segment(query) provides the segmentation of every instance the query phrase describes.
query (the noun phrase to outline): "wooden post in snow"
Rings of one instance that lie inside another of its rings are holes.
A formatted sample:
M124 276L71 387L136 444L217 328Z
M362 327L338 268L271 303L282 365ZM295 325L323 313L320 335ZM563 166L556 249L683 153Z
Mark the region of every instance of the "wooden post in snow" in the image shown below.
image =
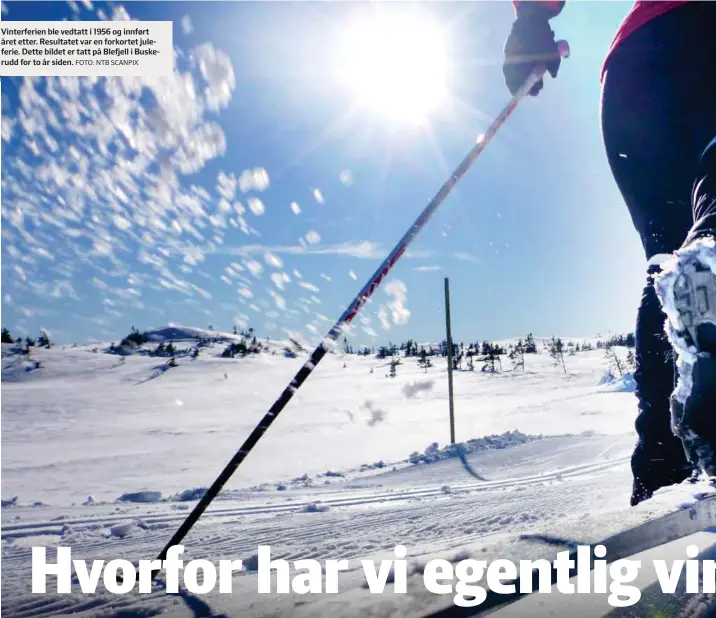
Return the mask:
M445 298L446 331L447 347L448 369L448 385L449 407L450 429L450 438L451 444L455 444L454 402L453 401L453 378L452 374L453 368L453 345L451 335L450 306L449 289L449 279L446 277L444 281Z

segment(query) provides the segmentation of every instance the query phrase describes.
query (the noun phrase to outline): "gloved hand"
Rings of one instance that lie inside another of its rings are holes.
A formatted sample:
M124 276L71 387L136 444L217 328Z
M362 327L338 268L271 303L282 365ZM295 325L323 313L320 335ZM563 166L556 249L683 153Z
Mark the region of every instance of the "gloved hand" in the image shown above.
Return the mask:
M541 64L545 65L552 77L556 77L561 63L561 59L553 31L551 29L547 16L540 14L537 10L516 18L504 48L505 58L503 69L506 85L513 96L525 82L535 67ZM543 87L543 79L539 79L528 94L535 97Z

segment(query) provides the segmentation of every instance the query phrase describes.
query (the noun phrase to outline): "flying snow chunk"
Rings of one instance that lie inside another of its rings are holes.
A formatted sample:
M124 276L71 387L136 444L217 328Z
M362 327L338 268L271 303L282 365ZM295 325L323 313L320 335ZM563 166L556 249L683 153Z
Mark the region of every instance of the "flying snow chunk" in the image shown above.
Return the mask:
M120 5L113 8L112 12L111 21L131 21L131 17L124 6ZM68 4L72 4L72 3L68 1Z
M0 125L2 140L8 143L12 138L14 122L11 118L5 117L2 122L1 127Z
M218 110L228 105L232 96L232 92L236 86L236 80L231 60L225 52L216 50L211 43L203 43L191 52L202 76L207 83L204 92L204 98L209 109Z
M302 287L310 291L315 292L319 292L320 290L318 287L308 282L304 281L300 281L299 284Z
M310 244L317 244L320 242L321 238L318 232L314 230L310 230L310 231L306 233L305 237L306 241Z
M198 247L190 247L185 249L184 256L184 262L188 264L194 265L198 264L204 260L204 254L202 250Z
M192 21L189 15L184 15L181 21L181 25L183 33L187 35L191 34L193 30L193 26Z
M269 294L273 297L276 307L280 310L284 311L287 307L286 301L283 297L276 293L270 290Z
M404 385L403 389L403 394L406 399L411 399L415 397L419 392L429 391L433 389L434 383L432 380L426 380L424 381L419 381Z
M387 412L383 409L375 407L372 401L368 400L362 404L361 409L366 410L370 414L370 418L366 421L369 426L373 427L383 421L387 418Z
M258 261L254 260L248 260L245 264L247 269L256 277L260 276L263 271L263 267Z
M313 190L313 195L316 201L320 204L324 204L324 198L322 192L317 188Z
M389 316L387 309L383 306L381 306L377 314L380 322L384 330L389 330L391 326Z
M112 248L110 244L106 242L99 240L95 240L93 244L93 252L99 255L112 255Z
M255 168L252 170L244 170L241 174L239 180L239 187L242 192L246 193L253 190L259 192L266 190L269 185L269 179L268 172L263 168Z
M272 281L279 290L283 290L286 284L291 282L290 278L288 274L284 272L285 273L273 273L271 276Z
M237 182L233 173L227 174L220 170L217 176L217 190L224 200L228 202L234 199L235 197ZM239 214L243 214L240 211Z
M301 210L300 206L294 201L295 202L291 202L290 207L293 212L297 215L300 214Z
M116 227L121 230L126 230L130 228L132 224L128 220L123 217L119 215L114 215L113 220Z
M259 216L263 215L265 211L265 207L261 200L255 197L249 197L247 200L247 205L254 215Z
M253 294L250 289L243 287L239 289L238 293L245 298L252 298Z
M181 147L175 152L174 161L177 170L184 174L192 174L203 168L206 162L224 154L226 150L226 137L221 127L218 123L207 122L194 128Z
M353 182L353 176L351 170L343 170L340 174L339 178L341 183L348 187L352 186Z
M70 298L76 300L80 300L76 293L70 281L65 280L63 281L55 281L51 295L51 296L57 298Z
M407 324L411 312L404 306L407 299L407 289L404 283L398 280L390 281L386 286L386 294L393 296L393 300L388 305L391 311L392 322L397 325Z
M349 275L353 280L357 280L357 277L355 273L351 270L349 271Z
M283 264L282 260L276 255L269 252L267 252L263 255L265 260L268 265L278 268L282 268Z

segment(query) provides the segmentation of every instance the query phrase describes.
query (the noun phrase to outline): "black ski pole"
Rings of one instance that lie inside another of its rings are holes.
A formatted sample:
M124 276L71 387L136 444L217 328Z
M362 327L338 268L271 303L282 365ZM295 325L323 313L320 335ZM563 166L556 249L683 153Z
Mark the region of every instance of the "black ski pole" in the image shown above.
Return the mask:
M375 272L331 329L324 340L320 343L245 441L174 534L156 559L163 562L170 548L181 542L271 425L326 354L328 341L336 341L344 326L349 324L372 295L418 234L472 164L483 151L523 98L547 70L543 67L539 67L533 71L524 84L467 154L455 170L420 214L409 229ZM562 57L569 56L569 48L566 42L559 41L559 50ZM153 579L159 571L155 570L151 573Z

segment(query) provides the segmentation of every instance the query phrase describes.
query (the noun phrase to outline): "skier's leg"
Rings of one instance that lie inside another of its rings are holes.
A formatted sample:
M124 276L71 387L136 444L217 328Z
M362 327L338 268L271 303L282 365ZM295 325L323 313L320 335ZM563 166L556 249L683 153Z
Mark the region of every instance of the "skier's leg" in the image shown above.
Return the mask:
M669 254L681 246L693 223L689 196L695 173L697 154L689 119L695 74L684 77L683 57L675 51L684 39L683 22L695 19L692 9L679 8L649 23L631 35L614 53L607 68L602 96L602 125L606 150L611 169L639 234L648 260L658 263L658 255ZM649 497L658 488L683 480L689 476L692 468L686 459L681 441L673 435L670 425L669 399L674 383L673 353L664 333L665 317L655 292L652 276L658 271L658 266L651 265L638 314L636 334L636 372L638 415L635 425L639 438L632 457L634 484L631 502L635 504Z
M652 268L644 289L638 313L636 329L636 348L635 352L636 366L635 376L638 412L635 424L638 440L632 455L631 465L634 479L631 503L635 505L648 498L660 487L681 482L691 474L692 466L688 464L681 441L673 433L670 425L669 402L675 380L675 369L672 350L663 328L665 318L653 284L653 273L659 268Z
M657 288L668 314L668 333L678 353L678 368L679 380L671 402L673 428L682 440L690 460L710 476L716 476L716 136L704 151L699 163L699 168L692 195L694 225L685 243L672 260L664 266L665 271L657 281ZM716 108L713 114L716 125ZM716 95L712 103L716 106Z
M658 270L658 266L651 266L649 270L637 316L635 357L636 363L635 379L638 410L635 426L638 437L631 463L634 481L631 503L636 504L649 497L660 487L680 482L691 474L681 442L673 433L670 426L669 399L675 383L675 371L672 348L664 331L665 317L653 284L653 276ZM647 259L668 253L679 247L681 240L688 231L690 216L685 205L672 211L663 206L678 204L681 185L678 181L672 186L653 187L647 171L651 166L648 161L642 170L634 148L623 148L612 141L630 140L626 129L622 130L612 125L609 117L611 104L607 94L603 104L605 142L613 172L642 240ZM661 178L675 180L673 174ZM629 152L626 160L618 155ZM634 159L625 165L630 156ZM640 126L635 123L632 128Z
M716 146L712 142L716 133L716 88L710 76L716 75L716 41L711 30L716 17L716 3L689 2L646 24L625 40L609 62L603 93L603 124L609 162L641 236L648 259L681 248L684 259L699 244L711 242L705 239L715 227ZM664 274L656 274L656 288L669 315L669 336L678 354L679 384L675 392L674 427L693 463L713 467L713 447L716 443L716 367L712 360L696 360L695 352L709 340L709 310L705 311L704 341L689 349L685 336L696 339L697 320L688 329L678 323L679 316L674 297L674 284L683 272L682 262L694 263L686 259L668 264L660 260ZM686 469L682 452L677 454L673 439L659 441L658 437L664 430L664 395L652 382L659 379L658 369L649 365L659 354L662 331L648 333L655 324L657 308L653 301L653 291L647 291L639 313L646 326L638 329L637 342L641 364L638 429L639 441L631 464L636 478L632 503L645 499L659 486L674 482ZM703 289L711 306L716 307L716 282L709 269L687 268L694 276L679 279L681 287L678 297L703 308ZM655 465L661 454L671 465Z

